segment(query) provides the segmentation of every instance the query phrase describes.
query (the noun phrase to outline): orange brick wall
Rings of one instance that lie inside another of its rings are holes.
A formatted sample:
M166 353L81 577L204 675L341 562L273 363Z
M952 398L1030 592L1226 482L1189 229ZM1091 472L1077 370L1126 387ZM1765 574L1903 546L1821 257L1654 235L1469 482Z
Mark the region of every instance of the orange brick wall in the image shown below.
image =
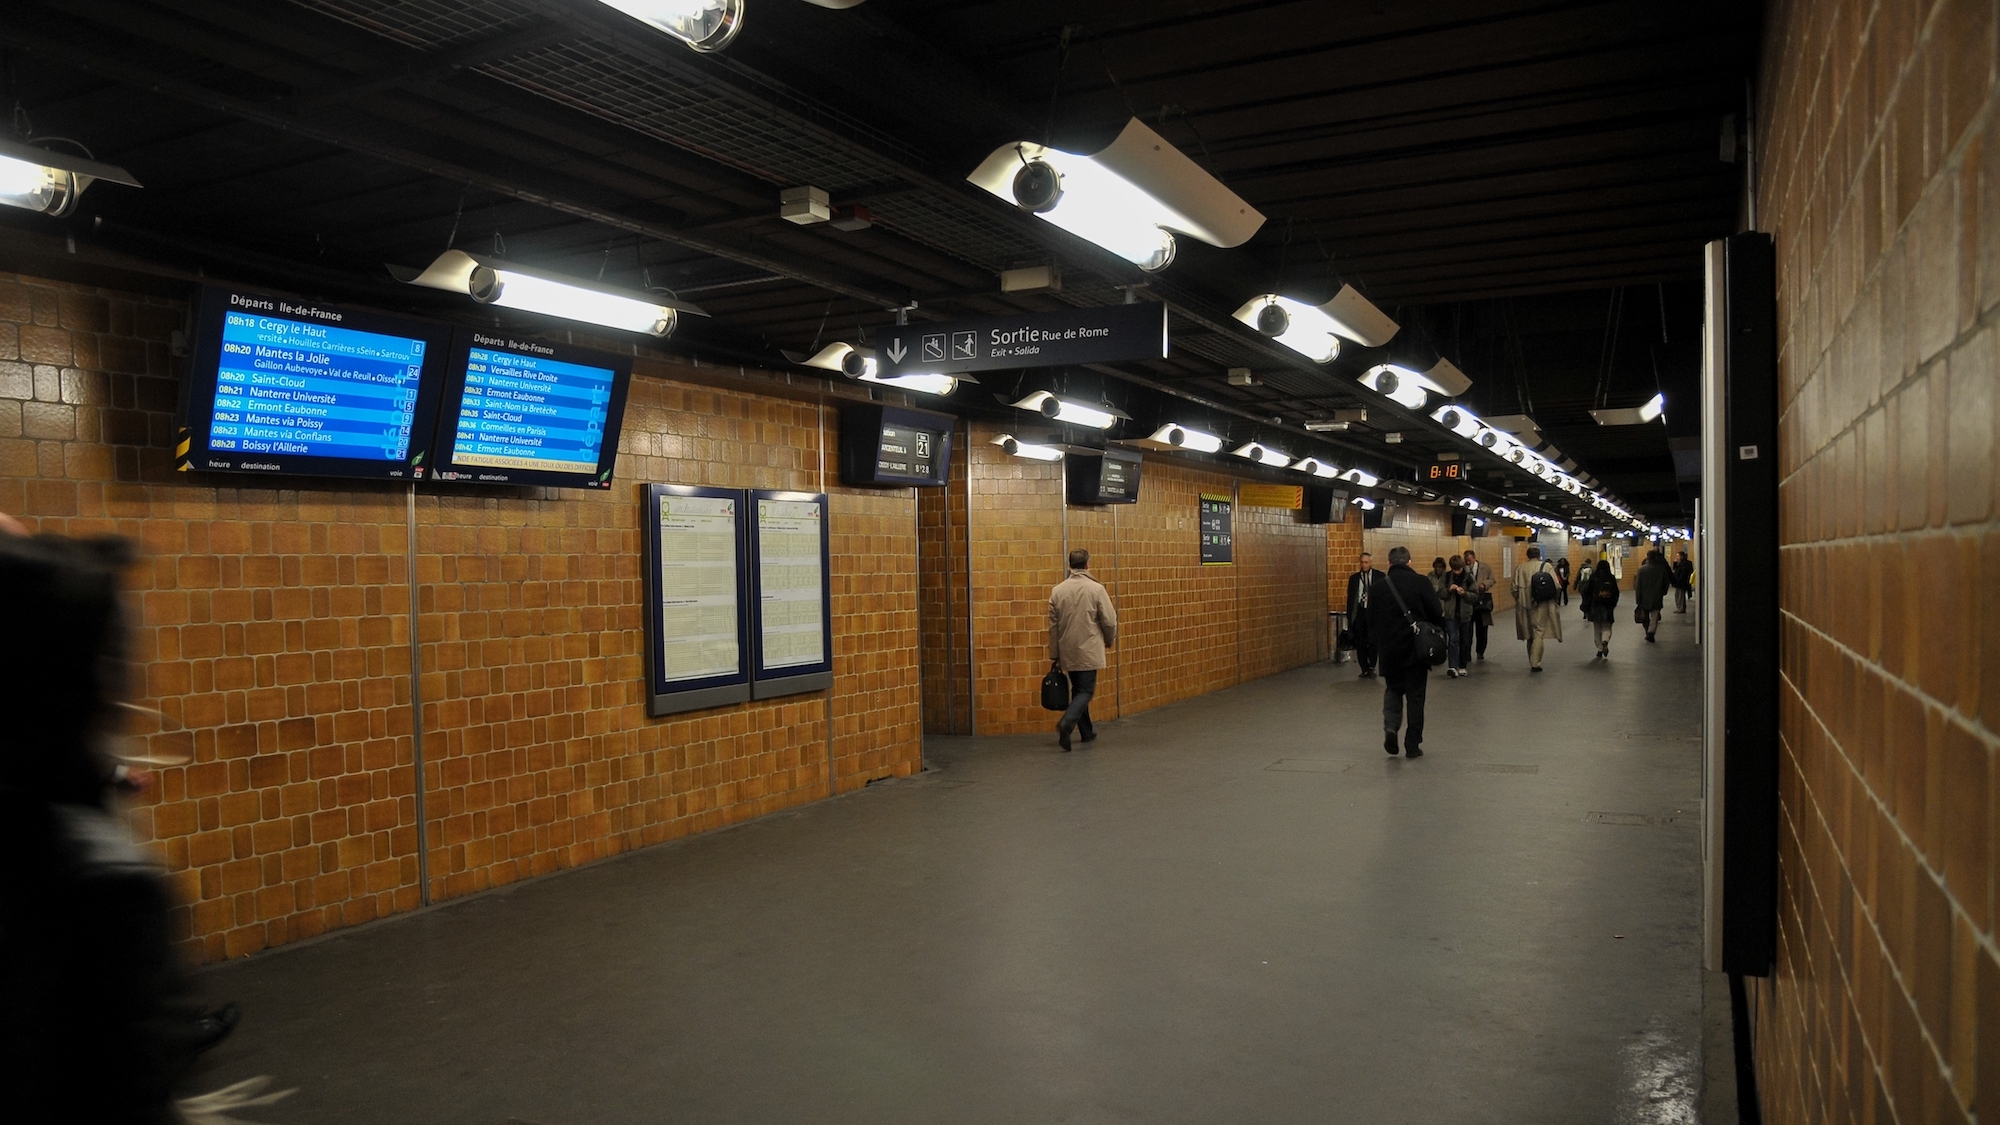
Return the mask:
M1039 680L1047 670L1047 606L1049 589L1063 578L1065 545L1091 550L1093 574L1105 584L1120 613L1120 638L1100 679L1092 717L1105 719L1131 714L1322 658L1326 655L1326 528L1297 523L1297 512L1235 507L1233 567L1202 567L1198 559L1198 496L1203 493L1232 495L1237 478L1177 459L1148 454L1138 504L1094 508L1068 507L1062 500L1062 465L1010 457L989 442L998 428L978 423L970 446L972 573L976 647L975 715L978 734L1032 733L1049 730L1053 718L1039 707Z
M1767 1122L2000 1121L2000 950L1995 946L1996 746L2000 737L2000 598L1986 596L2000 567L2000 526L1995 523L1996 382L2000 382L2000 119L1995 90L1995 7L1991 0L1782 0L1771 10L1760 83L1759 225L1776 237L1779 298L1781 621L1780 938L1775 974L1754 989L1757 1068Z
M169 472L175 380L168 336L186 320L181 303L11 276L0 280L0 510L21 514L32 528L70 534L115 531L137 539L146 554L132 575L143 702L161 711L138 735L154 754L189 756L131 808L132 826L167 866L179 901L174 932L195 959L217 960L414 907L420 902L411 714L406 492L374 483L270 490ZM642 358L632 389L614 489L419 494L417 558L431 893L442 899L823 797L828 793L828 694L823 692L654 720L644 715L638 496L641 481L821 490L833 460L837 411L797 397L704 387L714 373ZM916 516L913 492L833 488L830 515L835 652L831 747L840 790L918 768L921 756L916 614Z

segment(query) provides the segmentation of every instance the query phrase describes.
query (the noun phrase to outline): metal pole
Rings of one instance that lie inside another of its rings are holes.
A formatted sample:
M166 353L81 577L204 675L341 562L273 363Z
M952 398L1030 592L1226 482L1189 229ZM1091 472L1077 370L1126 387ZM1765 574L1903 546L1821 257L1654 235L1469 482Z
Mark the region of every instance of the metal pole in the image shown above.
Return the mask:
M421 654L419 632L419 582L417 574L417 538L416 485L413 480L407 487L406 570L409 597L410 701L412 716L414 799L421 904L428 906L432 900L429 873L426 805L426 774L423 737L423 713L421 690Z

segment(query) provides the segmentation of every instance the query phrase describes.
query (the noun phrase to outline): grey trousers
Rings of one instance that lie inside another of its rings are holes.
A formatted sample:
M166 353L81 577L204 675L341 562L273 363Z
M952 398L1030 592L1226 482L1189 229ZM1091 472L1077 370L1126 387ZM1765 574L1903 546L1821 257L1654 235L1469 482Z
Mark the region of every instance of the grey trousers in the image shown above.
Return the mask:
M1090 735L1095 732L1088 708L1093 697L1098 675L1098 669L1067 672L1071 688L1071 701L1058 723L1066 729L1080 729L1081 734Z

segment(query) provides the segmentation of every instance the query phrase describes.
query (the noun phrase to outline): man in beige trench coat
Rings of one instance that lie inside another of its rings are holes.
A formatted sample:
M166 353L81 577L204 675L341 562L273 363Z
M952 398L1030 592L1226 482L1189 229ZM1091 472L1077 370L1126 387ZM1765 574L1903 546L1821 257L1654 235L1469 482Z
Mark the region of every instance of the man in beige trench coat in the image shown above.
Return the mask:
M1049 653L1056 666L1069 675L1072 701L1056 725L1061 750L1072 749L1071 732L1080 728L1083 742L1089 743L1097 736L1087 707L1094 694L1098 671L1106 665L1106 648L1116 644L1117 614L1108 593L1088 572L1089 552L1078 548L1068 553L1069 577L1052 589L1049 607L1050 634Z
M1553 566L1541 557L1541 548L1529 546L1525 563L1515 568L1511 580L1518 639L1526 641L1531 672L1541 672L1545 639L1551 638L1560 643L1562 639L1559 598L1537 604L1533 602L1530 587L1534 573L1541 572L1554 576Z

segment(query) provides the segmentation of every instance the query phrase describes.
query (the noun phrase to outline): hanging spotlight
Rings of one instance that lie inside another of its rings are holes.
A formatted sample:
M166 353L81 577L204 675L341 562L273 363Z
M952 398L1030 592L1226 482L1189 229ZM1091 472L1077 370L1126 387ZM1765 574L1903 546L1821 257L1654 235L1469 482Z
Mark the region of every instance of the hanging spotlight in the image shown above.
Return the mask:
M1351 502L1353 505L1365 511L1374 511L1377 507L1376 502L1366 497L1356 497Z
M910 373L888 376L879 375L879 361L873 349L862 348L842 342L834 342L808 358L788 351L782 354L802 365L840 373L858 381L921 393L943 396L953 393L960 381L978 383L977 379L969 375L947 375L924 373Z
M1060 398L1046 391L1037 391L1012 404L1016 408L1036 412L1056 421L1107 430L1125 415L1107 406L1092 406Z
M71 154L44 149L32 143L0 138L0 204L56 216L70 213L82 192L93 182L101 180L136 188L143 187L126 169Z
M1311 473L1314 477L1325 478L1331 478L1337 476L1340 471L1337 466L1320 460L1315 457L1308 456L1291 465L1292 469Z
M1340 474L1340 479L1361 485L1365 487L1373 487L1379 484L1379 478L1358 468L1354 468Z
M1450 393L1429 378L1428 373L1393 364L1381 364L1369 369L1358 379L1363 385L1413 410L1422 410L1427 402L1429 394L1435 393L1449 397Z
M1253 441L1243 445L1232 451L1233 455L1252 460L1260 464L1277 467L1286 467L1291 461L1289 455L1257 442Z
M1594 409L1589 412L1600 425L1611 426L1646 424L1660 418L1664 412L1664 394L1657 394L1641 406L1634 408L1606 409Z
M695 51L707 53L722 50L741 30L745 0L599 0L604 4L682 41Z
M1475 498L1467 496L1459 501L1460 506L1467 508L1469 510L1476 511L1481 509L1481 505Z
M1226 249L1246 242L1265 221L1262 215L1135 117L1108 148L1089 154L1072 153L1025 141L999 147L967 177L969 182L1150 272L1166 268L1175 256L1174 231Z
M459 250L448 250L422 272L392 265L388 267L393 277L405 283L467 294L480 303L521 310L623 330L663 337L673 332L679 312L708 315L697 306L585 280Z
M1009 434L1001 434L992 440L991 444L1000 446L1008 455L1043 461L1057 461L1064 455L1060 448L1050 445L1025 442Z
M1148 437L1136 444L1148 444L1158 448L1189 450L1204 453L1216 453L1221 449L1222 439L1215 435L1176 424L1170 423L1161 427Z

